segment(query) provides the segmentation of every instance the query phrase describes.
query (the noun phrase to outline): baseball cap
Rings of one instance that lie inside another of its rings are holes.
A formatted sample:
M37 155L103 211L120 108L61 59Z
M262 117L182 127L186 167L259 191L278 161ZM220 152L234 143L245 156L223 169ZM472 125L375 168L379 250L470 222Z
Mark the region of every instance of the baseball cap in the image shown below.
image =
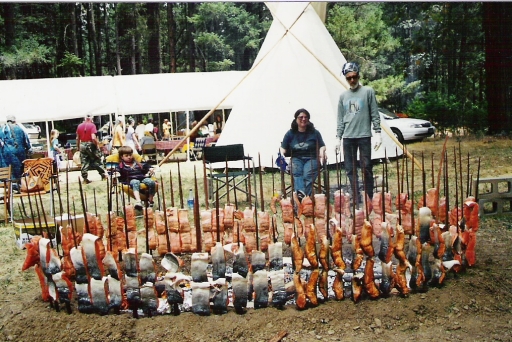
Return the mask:
M9 122L9 121L14 122L16 121L16 117L13 115L7 115L6 117L6 121Z

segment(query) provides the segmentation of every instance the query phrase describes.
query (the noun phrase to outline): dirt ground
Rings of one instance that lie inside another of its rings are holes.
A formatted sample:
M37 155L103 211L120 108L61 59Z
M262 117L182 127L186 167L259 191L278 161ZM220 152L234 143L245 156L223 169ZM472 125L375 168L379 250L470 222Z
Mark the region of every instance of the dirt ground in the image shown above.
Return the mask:
M460 275L449 274L444 286L440 288L431 288L425 293L412 293L407 299L396 295L375 300L364 299L355 305L349 298L342 301L329 300L315 308L299 311L293 306L287 306L281 310L271 307L263 309L248 309L244 315L237 315L232 307L227 314L203 317L186 312L178 316L168 315L135 319L128 313L101 315L78 313L75 300L72 304L72 313L68 315L64 309L57 312L41 299L41 293L34 269L22 272L21 267L27 253L14 245L12 227L0 227L0 340L5 341L225 341L274 341L283 336L282 341L367 341L374 338L383 341L450 341L454 340L473 341L512 341L512 260L510 256L512 239L512 216L490 216L481 219L481 227L477 234L477 264ZM510 168L510 140L504 146L506 155L492 160ZM413 146L420 150L438 149L440 144L427 142ZM489 161L489 169L481 174L491 176L496 170L495 163Z

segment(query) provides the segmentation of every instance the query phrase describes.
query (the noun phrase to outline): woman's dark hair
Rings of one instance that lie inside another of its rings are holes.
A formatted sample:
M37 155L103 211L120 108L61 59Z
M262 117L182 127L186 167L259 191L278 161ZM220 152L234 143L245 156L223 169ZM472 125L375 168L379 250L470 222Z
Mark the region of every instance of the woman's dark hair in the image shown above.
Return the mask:
M298 125L296 121L297 117L302 113L304 113L307 115L308 119L308 120L310 120L310 114L306 109L302 108L296 111L294 115L294 118L291 123L291 130L295 132L299 131L298 130ZM314 131L314 125L311 121L308 121L307 128L306 126L306 131L309 132Z

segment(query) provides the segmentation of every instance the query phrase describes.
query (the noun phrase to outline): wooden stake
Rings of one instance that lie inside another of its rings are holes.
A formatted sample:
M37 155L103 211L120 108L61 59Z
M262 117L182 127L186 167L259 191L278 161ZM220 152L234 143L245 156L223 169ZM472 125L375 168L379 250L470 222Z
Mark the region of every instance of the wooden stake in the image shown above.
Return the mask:
M265 208L264 204L263 185L262 173L261 164L261 160L260 153L258 153L258 159L260 172L259 172L260 190L260 201L261 201L260 205L260 209L263 213Z
M174 191L173 186L172 173L172 169L169 170L170 187L171 203L171 207L173 207L175 206L174 199Z
M216 182L216 193L215 191L216 197L215 203L216 217L216 225L217 233L216 242L220 242L220 227L219 208L219 201L218 186L218 182ZM250 188L250 180L249 182L249 190Z
M466 193L466 197L469 197L471 193L470 190L470 156L468 151L467 158L467 184Z
M423 195L423 206L426 207L426 174L424 166L424 154L422 150L422 177Z
M196 230L196 242L197 250L198 252L202 252L202 235L200 222L200 218L199 201L198 186L196 172L196 167L194 164L194 213L194 222Z
M478 161L477 176L475 190L475 200L478 204L479 188L480 170L480 158L479 156Z
M88 221L86 215L86 210L83 193L82 185L80 177L78 178L80 194L81 198L82 205L84 217L85 229L86 233L89 233L89 226Z
M39 200L41 207L41 211L42 211L45 224L46 231L48 236L48 238L50 241L50 247L53 248L52 238L50 234L48 223L42 200L41 193L39 190L38 194ZM36 200L37 202L37 197Z
M127 223L126 207L125 202L125 194L123 190L121 195L122 197L122 207L124 222L125 234L126 248L129 249L129 241ZM86 217L83 218L86 219ZM85 212L84 215L85 217Z
M184 209L183 191L182 188L182 181L180 167L180 163L178 160L177 164L178 168L178 173L179 191L180 205L181 209ZM164 194L162 191L162 196L164 196Z
M171 251L171 246L169 232L168 222L167 217L165 197L164 190L164 185L162 175L161 178L161 185L162 197L162 201L165 227L167 250L169 254ZM181 180L180 182L180 190L181 188ZM183 208L183 202L182 204L182 210ZM179 166L178 169L179 171Z
M228 163L227 157L226 155L225 164L225 176L226 190L227 200L226 204L230 205L229 188L229 180Z
M458 194L458 177L457 172L457 156L456 151L454 146L454 162L455 182L455 201L456 213L457 217L456 218L457 225L458 225L459 217L458 206L459 204L458 199L459 201Z
M204 152L202 156L203 164L203 182L204 186L205 204L206 210L210 209L209 208L209 204L208 200L209 196L208 189L208 184L206 172L206 165L205 163ZM235 189L234 189L235 191L237 190Z
M398 195L397 193L398 211L398 224L401 225L401 195L400 176L400 170L398 156L396 160L397 161L396 165L397 171L397 187ZM398 155L397 148L396 150L396 155Z

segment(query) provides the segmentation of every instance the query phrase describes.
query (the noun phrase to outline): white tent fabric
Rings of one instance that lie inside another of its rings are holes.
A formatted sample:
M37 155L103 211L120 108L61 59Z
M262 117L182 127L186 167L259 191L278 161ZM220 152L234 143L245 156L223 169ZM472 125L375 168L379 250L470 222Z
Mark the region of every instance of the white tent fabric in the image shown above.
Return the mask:
M118 103L117 114L122 115L175 111L198 110L210 110L216 106L220 109L230 108L234 105L227 100L222 101L228 94L240 81L246 75L247 71L228 71L224 72L206 72L190 73L156 74L125 76L114 76L115 88L117 93Z
M109 76L89 77L42 79L14 80L0 81L0 122L5 122L6 115L15 115L18 122L44 121L59 120L82 117L89 113L95 115L112 113L116 112L115 94L113 86L113 78Z
M275 160L281 142L293 119L293 115L298 108L305 108L310 112L312 121L320 132L326 144L329 164L335 163L336 126L337 106L340 93L348 88L346 81L340 76L342 67L346 60L309 2L288 2L274 3L266 3L272 13L274 20L251 70L239 88L234 100L234 105L217 145L243 144L245 153L252 157L260 157L262 166L272 166L272 156ZM383 132L383 146L372 154L372 159L383 158L385 148L388 156L396 156L396 144ZM343 160L342 155L338 157L339 162Z
M49 121L84 117L87 114L99 115L114 113L121 115L191 110L208 110L215 107L222 108L230 108L234 105L228 100L223 100L248 72L246 71L187 73L110 76L20 80L0 81L0 122L5 122L5 117L10 114L15 115L18 122Z

